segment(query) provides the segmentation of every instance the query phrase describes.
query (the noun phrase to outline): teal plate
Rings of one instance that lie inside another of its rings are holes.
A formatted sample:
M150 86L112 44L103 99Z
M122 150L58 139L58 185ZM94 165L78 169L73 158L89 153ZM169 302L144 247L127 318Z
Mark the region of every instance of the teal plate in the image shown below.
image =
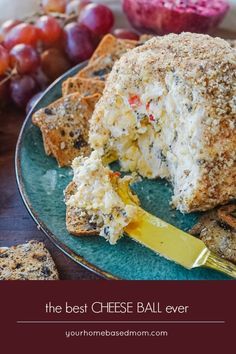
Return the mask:
M68 168L59 168L54 158L45 155L40 130L32 124L32 114L39 109L46 106L61 96L61 86L63 81L69 77L74 75L84 67L85 63L72 69L52 85L48 89L27 117L21 131L16 148L16 173L19 189L25 204L32 217L49 238L67 255L80 264L102 276L111 279L144 280L215 280L229 279L227 277L217 272L205 269L197 269L189 271L174 263L167 260L133 241L127 237L123 237L116 246L111 246L101 237L74 237L68 234L65 223L65 205L63 201L63 191L72 178L72 171ZM195 213L186 215L170 208L169 204L172 192L169 184L163 180L145 180L132 186L134 190L138 195L144 209L185 231L189 230L198 220L199 214ZM117 165L112 166L117 169Z

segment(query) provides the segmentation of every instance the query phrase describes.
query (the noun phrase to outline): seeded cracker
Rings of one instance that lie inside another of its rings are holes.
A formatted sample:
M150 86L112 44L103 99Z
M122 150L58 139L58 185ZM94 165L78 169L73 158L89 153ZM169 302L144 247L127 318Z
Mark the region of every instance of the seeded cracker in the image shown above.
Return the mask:
M102 56L98 58L94 61L94 62L88 65L83 69L79 72L77 76L80 78L90 78L99 80L106 81L108 75L111 71L114 63L112 59L110 57L106 56Z
M46 248L45 248L44 244L36 241L30 241L28 243L7 248L0 248L0 280L58 280L58 273L56 267L50 254Z
M229 224L223 221L219 217L220 212L222 208L233 208L236 209L236 204L229 204L228 206L222 207L218 209L214 209L206 213L200 218L198 222L190 231L191 235L199 236L201 239L211 251L217 254L221 257L230 261L236 264L236 229Z
M121 56L127 52L127 51L136 47L138 43L137 41L128 40L124 40L118 39L113 36L109 34L103 38L90 60L88 66L87 66L79 72L77 76L81 78L95 78L104 81L106 80L108 75L111 71L114 64L116 60L120 59Z
M136 46L138 42L134 40L132 40L118 39L110 34L107 34L102 40L89 61L89 65L90 64L94 63L97 59L103 56L107 56L111 57L113 61L117 60L118 59L130 49L132 49Z
M64 82L62 86L62 90L63 96L66 96L73 93L79 93L83 96L89 96L93 95L97 93L102 95L104 88L104 84L105 83L100 80L92 79L85 79L77 77L73 77L68 79Z
M59 166L69 166L75 157L82 155L86 156L90 154L90 148L88 144L88 139L89 121L92 115L96 103L100 97L98 94L86 97L81 97L80 93L75 93L62 98L53 103L46 108L41 109L33 115L33 123L41 129L44 137L44 142L47 148L46 151L49 152L57 159Z

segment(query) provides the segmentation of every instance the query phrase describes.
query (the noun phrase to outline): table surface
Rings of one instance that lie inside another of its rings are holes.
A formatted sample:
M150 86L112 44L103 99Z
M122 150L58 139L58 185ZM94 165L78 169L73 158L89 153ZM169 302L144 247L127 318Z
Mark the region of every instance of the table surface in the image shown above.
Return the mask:
M61 280L97 280L101 279L99 276L87 270L67 257L45 236L43 232L38 230L36 225L27 211L22 201L16 184L14 164L14 157L17 138L25 116L24 112L20 112L16 108L12 107L0 112L0 247L9 246L26 242L33 239L44 242L52 255L58 269ZM225 31L221 31L216 34L225 38L236 38L236 32Z

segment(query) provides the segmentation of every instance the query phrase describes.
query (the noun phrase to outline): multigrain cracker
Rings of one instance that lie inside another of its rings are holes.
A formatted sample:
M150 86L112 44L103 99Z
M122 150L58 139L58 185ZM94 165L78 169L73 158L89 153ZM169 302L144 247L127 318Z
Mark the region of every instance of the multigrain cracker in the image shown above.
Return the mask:
M80 71L77 75L77 77L82 78L90 78L99 80L106 81L108 74L111 72L114 62L111 57L107 56L103 56L99 57Z
M93 95L97 93L102 94L105 85L103 81L94 79L86 79L77 77L73 77L68 79L64 82L62 86L62 90L63 96L66 96L73 93L78 93L82 95L80 96L89 96Z
M88 140L89 122L93 112L96 103L99 99L101 95L97 94L83 98L79 93L75 93L62 98L53 103L47 107L40 110L33 115L33 123L41 129L44 139L44 143L46 146L46 153L50 153L57 159L59 166L70 166L70 165L74 158L80 155L90 155L90 148L88 144Z
M134 40L117 39L117 38L110 34L108 34L103 38L89 61L89 64L91 64L99 58L105 56L109 57L114 61L118 59L125 53L129 50L134 48L137 44L138 42Z
M50 143L47 136L46 132L43 131L45 130L41 130L43 141L44 149L47 156L51 156L52 154L51 148L50 147Z
M50 254L46 248L45 248L44 244L36 241L30 241L28 243L7 248L0 248L0 280L58 280L58 273L56 267L52 258Z
M102 40L89 61L88 65L78 73L78 77L83 78L95 78L104 81L106 80L108 75L111 71L114 64L119 58L129 50L133 49L137 46L139 42L131 40L118 39L110 34L108 34Z
M206 212L199 220L197 224L189 231L192 235L197 236L202 240L211 251L217 254L221 257L230 261L236 264L236 228L232 226L231 220L227 219L222 220L222 213L226 210L236 210L236 204L228 204L226 206Z

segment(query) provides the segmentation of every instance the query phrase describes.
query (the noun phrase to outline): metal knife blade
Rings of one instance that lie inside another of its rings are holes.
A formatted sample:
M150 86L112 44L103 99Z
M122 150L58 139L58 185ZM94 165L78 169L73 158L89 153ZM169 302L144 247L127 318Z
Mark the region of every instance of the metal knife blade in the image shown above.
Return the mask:
M125 231L131 238L166 258L175 262L189 269L201 266L206 262L210 252L202 241L169 224L158 218L139 208L138 220L128 225L125 229Z

